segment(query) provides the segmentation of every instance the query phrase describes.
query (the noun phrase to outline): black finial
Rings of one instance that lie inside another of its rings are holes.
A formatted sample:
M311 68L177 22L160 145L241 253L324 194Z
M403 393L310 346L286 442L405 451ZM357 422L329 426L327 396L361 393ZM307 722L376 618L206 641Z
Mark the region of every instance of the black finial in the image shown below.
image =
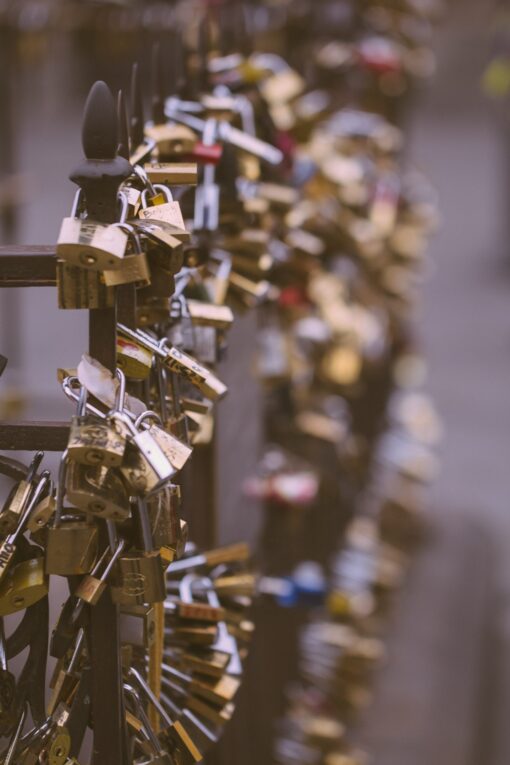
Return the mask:
M210 48L209 29L209 20L206 13L201 20L198 29L198 35L197 44L198 70L197 74L198 78L198 85L202 92L206 92L208 85L208 57Z
M89 217L100 222L109 223L115 221L117 214L117 194L120 183L132 173L132 167L124 157L117 156L118 135L117 130L117 117L114 99L110 90L104 82L98 81L92 86L85 106L82 131L82 139L85 158L71 174L70 179L82 188L84 199L84 204Z
M116 156L117 144L117 120L113 98L110 90L104 81L97 81L91 88L85 105L82 128L82 144L86 159L112 159Z
M140 82L140 77L138 63L134 62L132 70L131 87L131 105L130 136L132 147L136 147L143 143L144 137L144 116L142 92Z
M118 139L118 147L117 152L119 156L129 160L130 155L129 134L129 122L126 101L122 90L119 90L117 100Z
M248 17L247 19L248 7L242 2L236 2L235 6L235 37L236 35L238 49L240 53L247 57L253 52L253 47L252 42L248 28Z
M164 105L165 93L164 95L163 77L160 46L157 42L153 44L152 53L152 117L154 124L160 124L165 122Z
M174 30L172 37L171 46L172 59L171 60L170 81L172 84L172 92L176 95L186 99L186 91L187 87L186 76L186 60L187 52L181 36Z

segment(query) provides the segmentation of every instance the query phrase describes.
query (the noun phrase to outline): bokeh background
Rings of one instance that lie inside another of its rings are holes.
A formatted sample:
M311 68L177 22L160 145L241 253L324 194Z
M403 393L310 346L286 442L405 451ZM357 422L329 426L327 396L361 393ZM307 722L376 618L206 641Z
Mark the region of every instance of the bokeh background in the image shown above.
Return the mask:
M477 0L452 0L435 34L437 73L416 95L410 117L408 153L436 186L440 199L441 227L432 244L419 326L429 370L429 387L444 423L445 436L441 455L442 469L430 497L431 532L415 562L392 619L388 662L378 677L375 700L359 732L378 765L507 765L510 761L510 461L510 324L509 127L502 104L496 105L482 90L482 76L496 45L495 3ZM100 57L72 36L41 32L45 19L27 15L32 32L14 57L8 53L14 42L6 33L0 42L0 155L3 173L15 177L0 187L4 198L13 191L21 203L4 226L3 242L54 243L61 219L71 207L73 187L66 177L81 156L80 123L83 101L90 85L98 76L107 79L113 90L129 81L128 62L136 57L136 50L112 50ZM77 364L77 349L86 348L86 317L78 312L57 313L54 290L9 290L0 293L0 351L10 358L2 384L0 407L17 408L24 416L51 419L70 412L57 387L55 369ZM236 535L233 509L223 528L225 540ZM237 428L224 424L225 440L235 444ZM232 486L225 501L234 509L240 497ZM255 535L256 515L251 507L248 521ZM250 359L245 357L240 375L248 372Z

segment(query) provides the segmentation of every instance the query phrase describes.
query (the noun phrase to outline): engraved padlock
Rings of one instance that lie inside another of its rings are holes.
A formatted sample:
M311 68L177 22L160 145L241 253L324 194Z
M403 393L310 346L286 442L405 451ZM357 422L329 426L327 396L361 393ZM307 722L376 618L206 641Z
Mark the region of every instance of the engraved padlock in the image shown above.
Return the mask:
M76 195L71 216L63 219L57 243L57 257L68 264L96 271L112 270L121 267L124 258L128 240L126 233L114 225L109 225L77 216L81 199L81 188Z
M47 531L47 543L45 561L45 573L64 576L83 574L90 572L97 557L98 547L98 530L95 522L91 522L71 508L72 517L64 518L64 500L67 466L67 455L64 451L60 464L57 488L56 506L54 523Z
M132 251L127 252L122 260L122 265L112 270L105 269L103 273L105 284L110 287L114 287L126 284L134 284L138 287L142 287L151 283L151 275L147 256L142 247L141 239L137 230L132 225L121 222L112 224L126 232L129 238L127 241L132 243Z
M172 194L169 188L161 184L155 184L150 188L146 188L142 193L142 208L139 212L139 217L143 220L166 223L178 230L186 231L185 225L179 202L173 200Z
M135 422L135 426L138 430L149 420L151 423L146 430L158 445L176 472L182 470L192 453L192 447L172 434L164 429L163 422L159 414L151 410L148 410L140 415Z
M111 418L102 419L87 413L87 389L83 385L81 388L77 414L72 418L67 450L69 460L84 465L96 466L101 465L109 467L119 466L122 462L126 446L126 438ZM118 372L119 383L115 408L120 408L125 398L125 379L123 374Z
M111 591L112 600L122 605L139 605L165 601L166 594L164 568L160 552L154 549L151 527L147 507L144 500L138 498L136 512L140 530L142 549L128 552L119 558L116 565Z
M130 515L129 496L123 481L116 469L107 467L103 465L96 466L84 465L74 462L69 462L66 475L66 493L70 502L84 512L97 517L120 522L128 519Z
M148 429L138 430L135 424L126 413L117 412L113 414L114 419L124 427L130 441L127 447L124 462L120 469L126 483L131 492L137 495L148 495L158 490L166 485L177 472L158 443Z

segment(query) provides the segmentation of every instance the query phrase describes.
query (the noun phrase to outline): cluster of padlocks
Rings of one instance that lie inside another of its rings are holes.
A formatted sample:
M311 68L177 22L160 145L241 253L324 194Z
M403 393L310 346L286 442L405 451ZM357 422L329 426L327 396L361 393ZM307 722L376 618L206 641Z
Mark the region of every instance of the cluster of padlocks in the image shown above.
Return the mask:
M59 369L59 382L75 408L57 476L39 468L44 455L38 450L25 470L3 462L3 472L15 479L0 512L0 617L24 611L23 618L7 638L0 630L0 732L10 738L2 755L3 765L75 765L83 759L88 729L96 736L103 722L92 689L94 672L112 672L123 760L115 765L199 762L231 719L255 625L250 610L254 596L313 609L300 635L299 675L288 689L288 709L278 728L274 759L282 765L353 765L366 761L349 737L349 724L370 698L371 671L384 655L382 630L393 591L398 588L422 528L423 488L434 477L440 424L422 387L425 367L416 345L413 323L428 239L436 223L435 195L423 177L403 164L404 133L397 120L416 79L431 72L430 33L440 7L433 2L281 2L221 4L205 13L203 4L156 4L163 29L172 28L172 51L161 42L152 55L150 120L144 113L142 79L135 64L129 100L120 92L117 103L104 81L92 86L82 125L85 159L70 176L80 188L58 235L56 273L59 308L90 310L90 349L77 349L76 369ZM295 534L295 512L319 526L324 503L336 521L325 529L332 561L323 560L325 579L297 552L295 575L254 574L245 543L202 551L194 545L181 514L181 472L192 460L195 447L212 441L216 404L228 391L215 369L228 344L228 331L239 311L257 310L259 328L254 367L265 391L266 449L256 474L245 482L245 494L291 511L285 539ZM67 578L69 594L49 632L49 580L53 575ZM30 650L16 681L6 664L28 646ZM162 64L171 56L174 80L165 87ZM114 663L98 664L98 654L109 641ZM48 656L56 661L47 695L45 681ZM132 23L144 12L135 6L122 9Z

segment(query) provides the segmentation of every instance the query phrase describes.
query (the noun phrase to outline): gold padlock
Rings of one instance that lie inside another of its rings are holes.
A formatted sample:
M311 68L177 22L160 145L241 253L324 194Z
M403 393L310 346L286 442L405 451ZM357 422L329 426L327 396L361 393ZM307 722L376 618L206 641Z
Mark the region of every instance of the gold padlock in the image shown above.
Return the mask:
M127 520L130 516L129 496L122 480L114 470L103 465L93 466L70 462L68 466L66 478L66 493L70 502L83 511L100 518L117 521Z
M30 607L48 594L49 588L49 581L45 573L45 564L43 556L20 562L12 567L0 583L0 616L4 616Z
M121 464L126 446L126 438L116 426L113 420L102 420L97 417L87 414L87 389L83 385L81 388L77 415L72 418L67 450L69 460L85 465L97 466L102 465L113 467ZM125 395L125 379L123 374L119 384L120 399L123 403ZM120 405L117 399L116 406Z
M97 557L98 547L98 532L97 525L86 520L85 516L81 516L72 508L73 517L67 520L63 516L64 508L63 504L64 500L67 465L67 454L64 450L59 469L55 516L54 523L47 531L47 541L45 561L45 573L50 574L68 576L88 573L92 568Z

